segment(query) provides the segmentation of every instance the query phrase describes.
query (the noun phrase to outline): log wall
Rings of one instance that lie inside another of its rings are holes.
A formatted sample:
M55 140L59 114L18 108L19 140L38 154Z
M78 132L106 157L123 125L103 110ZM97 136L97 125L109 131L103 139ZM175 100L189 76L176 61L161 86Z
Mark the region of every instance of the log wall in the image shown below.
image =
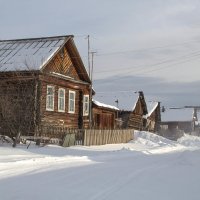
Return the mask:
M52 77L42 76L41 79L41 105L40 112L41 124L63 125L68 127L71 128L87 128L89 125L89 116L83 116L83 95L88 95L89 93L89 86L76 83L72 83L69 81ZM47 111L46 108L46 102L47 86L53 86L55 90L54 93L54 111ZM58 109L58 92L59 88L61 88L65 89L65 112L59 112ZM69 98L69 90L74 91L75 93L75 113L70 113L68 112Z

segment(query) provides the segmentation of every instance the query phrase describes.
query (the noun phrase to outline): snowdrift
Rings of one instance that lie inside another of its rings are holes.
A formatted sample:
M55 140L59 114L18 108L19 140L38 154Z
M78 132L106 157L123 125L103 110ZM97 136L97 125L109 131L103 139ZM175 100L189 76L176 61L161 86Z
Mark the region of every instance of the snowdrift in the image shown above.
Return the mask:
M144 200L162 199L163 200L199 200L199 185L200 175L199 171L200 165L200 139L193 136L185 135L176 142L164 138L149 132L142 132L136 131L134 140L126 144L114 144L98 146L77 146L66 148L51 145L43 147L38 147L33 144L27 150L26 145L18 145L17 148L12 148L10 144L0 143L0 192L2 200L24 200L28 198L30 200L53 200L57 199L62 200L69 199L80 200L84 199L99 200L107 199L112 200L127 200L131 199Z

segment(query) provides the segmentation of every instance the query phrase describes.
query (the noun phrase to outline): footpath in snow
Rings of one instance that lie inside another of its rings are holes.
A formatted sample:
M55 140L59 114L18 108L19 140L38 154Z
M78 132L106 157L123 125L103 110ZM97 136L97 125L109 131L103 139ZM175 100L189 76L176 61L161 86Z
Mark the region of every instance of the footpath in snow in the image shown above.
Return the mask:
M38 147L31 145L28 150L26 146L20 145L15 148L0 143L0 195L2 200L22 200L26 199L33 200L59 200L70 199L77 200L82 199L93 200L97 199L102 200L107 199L111 200L124 199L149 200L154 199L169 200L199 200L199 187L200 175L199 171L200 167L200 138L198 137L185 135L176 142L169 140L148 132L135 132L135 139L127 144L117 144L97 146L77 146L66 148L51 145L44 147Z

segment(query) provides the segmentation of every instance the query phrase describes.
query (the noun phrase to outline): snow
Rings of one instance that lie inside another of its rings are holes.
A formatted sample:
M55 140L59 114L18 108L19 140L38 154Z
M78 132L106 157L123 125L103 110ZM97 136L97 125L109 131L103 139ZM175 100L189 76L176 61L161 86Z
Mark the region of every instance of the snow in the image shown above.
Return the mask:
M63 45L68 37L69 36L60 36L60 37L38 38L33 39L11 40L1 40L0 43L0 71L13 71L20 70L18 71L29 70L40 70L52 57Z
M110 91L105 93L97 92L96 99L97 100L106 104L110 105L114 105L116 104L116 100L118 100L118 106L120 110L131 111L133 111L135 107L138 100L138 93L137 93L133 91L129 93L125 92L119 92L116 96L116 92L112 92L112 88L111 87Z
M102 103L93 99L92 102L96 105L100 107L109 108L115 110L119 110L117 107L110 105Z
M134 140L126 144L117 144L97 146L77 146L66 148L51 145L43 147L37 147L32 143L28 149L23 145L19 145L15 149L6 144L0 144L0 192L2 200L22 200L26 199L33 200L39 200L72 199L76 200L83 199L91 200L104 199L114 200L123 199L151 200L156 199L169 200L199 200L199 184L200 176L199 172L200 164L200 139L197 137L185 135L176 142L148 132L142 132L136 131Z
M75 79L73 77L67 76L59 73L53 72L51 73L53 74L64 78L71 79Z
M193 115L193 109L191 108L184 108L182 109L166 109L164 113L163 111L161 114L161 117L162 121L192 121Z
M148 113L148 114L145 115L144 118L148 118L150 115L151 117L151 115L157 107L158 106L158 102L150 101L147 102L148 101L146 101Z

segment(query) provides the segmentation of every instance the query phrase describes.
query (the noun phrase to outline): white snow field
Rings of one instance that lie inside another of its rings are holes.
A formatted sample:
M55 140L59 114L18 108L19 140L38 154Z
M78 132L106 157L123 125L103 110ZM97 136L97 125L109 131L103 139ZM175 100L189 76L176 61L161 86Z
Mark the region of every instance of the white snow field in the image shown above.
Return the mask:
M131 199L140 200L200 200L200 138L186 135L182 138L175 142L168 140L154 134L146 132L135 132L135 139L127 144L123 144L96 146L78 146L67 148L55 146L36 147L35 145L30 145L29 149L21 145L14 148L4 144L0 144L0 200L64 200L68 199L79 200L127 200Z

